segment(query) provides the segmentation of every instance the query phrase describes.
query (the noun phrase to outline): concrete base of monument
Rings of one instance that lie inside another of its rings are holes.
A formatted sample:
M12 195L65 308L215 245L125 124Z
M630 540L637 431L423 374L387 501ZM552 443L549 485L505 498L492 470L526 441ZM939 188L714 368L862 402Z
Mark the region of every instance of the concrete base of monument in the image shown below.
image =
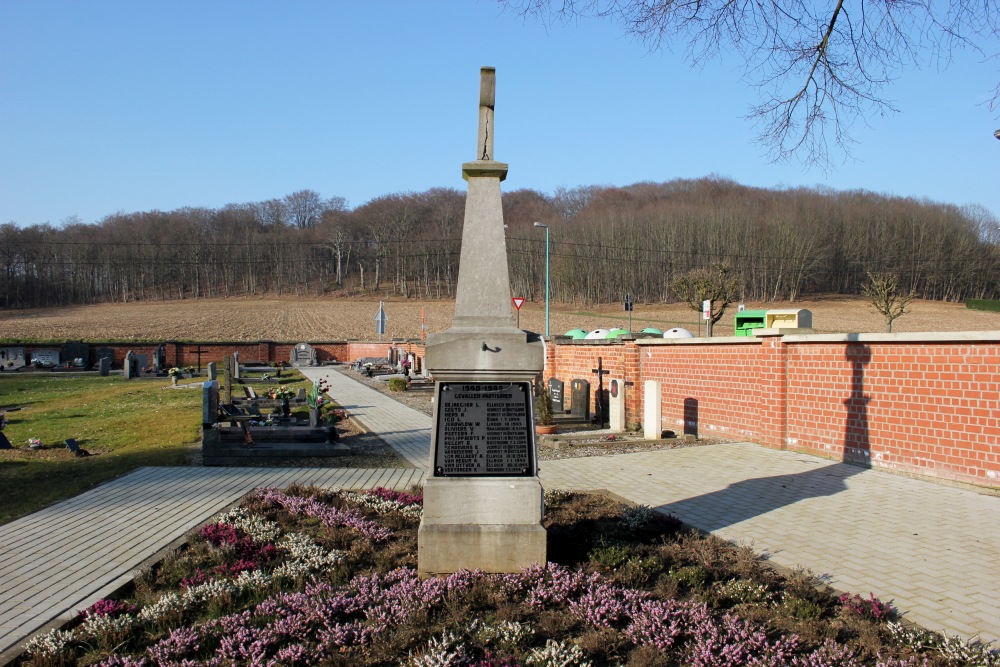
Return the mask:
M543 506L543 491L539 478L429 478L424 484L424 513L418 533L418 572L423 577L452 573L463 569L490 572L516 572L533 564L546 562L546 531L541 525Z

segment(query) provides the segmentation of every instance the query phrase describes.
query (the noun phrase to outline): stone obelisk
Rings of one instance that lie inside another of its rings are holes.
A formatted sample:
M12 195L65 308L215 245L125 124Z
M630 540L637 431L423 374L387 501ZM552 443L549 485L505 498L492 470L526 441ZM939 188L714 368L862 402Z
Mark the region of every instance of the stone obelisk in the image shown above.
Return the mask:
M537 452L534 436L532 382L543 371L544 355L540 337L517 329L512 311L500 189L508 165L494 160L495 69L481 68L478 139L475 160L462 165L462 174L468 185L454 320L450 329L428 337L425 362L436 380L430 473L424 485L424 512L418 535L418 571L424 576L449 573L464 569L479 569L489 572L512 572L546 560L546 533L542 527L543 491L537 473Z

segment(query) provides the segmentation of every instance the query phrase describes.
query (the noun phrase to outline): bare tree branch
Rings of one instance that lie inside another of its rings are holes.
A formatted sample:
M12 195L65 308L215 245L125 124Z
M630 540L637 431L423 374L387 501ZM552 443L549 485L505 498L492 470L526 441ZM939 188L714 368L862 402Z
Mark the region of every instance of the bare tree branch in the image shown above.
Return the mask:
M799 158L804 164L828 168L835 162L831 146L848 158L851 152L851 129L856 122L898 111L884 91L908 67L930 63L945 68L957 50L971 49L986 59L1000 58L997 43L1000 12L996 0L951 0L943 3L930 0L839 0L826 7L804 0L498 0L524 16L569 23L583 16L610 19L653 51L683 46L685 59L693 65L726 52L734 52L744 59L745 80L760 91L761 101L749 108L748 116L758 129L757 138L775 162ZM986 102L993 111L1000 109L1000 84Z

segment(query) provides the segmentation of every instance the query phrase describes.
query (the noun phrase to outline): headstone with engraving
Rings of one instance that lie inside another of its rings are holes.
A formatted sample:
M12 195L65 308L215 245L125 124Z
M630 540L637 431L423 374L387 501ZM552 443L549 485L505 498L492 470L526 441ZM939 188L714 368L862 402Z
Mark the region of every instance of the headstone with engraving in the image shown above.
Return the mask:
M564 414L565 410L564 405L564 382L556 378L550 378L548 382L548 387L550 402L550 409L553 414Z
M111 365L111 361L106 357L99 357L98 362L99 376L109 376L110 372Z
M16 370L25 366L27 362L25 348L21 347L5 347L0 349L0 364L6 370Z
M310 344L304 342L295 345L292 349L290 355L290 364L295 367L311 366L315 366L317 358L316 351Z
M519 330L512 315L500 187L508 166L494 160L495 69L483 67L480 78L479 127L475 161L463 164L462 171L468 184L454 317L450 329L428 337L425 362L436 381L431 450L431 472L424 485L424 510L418 534L418 572L423 576L478 569L488 572L515 572L536 563L546 563L546 532L541 525L543 492L538 476L531 386L544 364L541 337Z
M149 355L145 353L136 353L135 356L136 370L135 375L138 376L142 374L150 365Z
M45 368L51 368L59 365L60 361L60 354L59 350L51 349L37 349L30 352L31 362L33 365Z
M207 379L210 381L215 381L217 378L217 365L215 361L207 363Z

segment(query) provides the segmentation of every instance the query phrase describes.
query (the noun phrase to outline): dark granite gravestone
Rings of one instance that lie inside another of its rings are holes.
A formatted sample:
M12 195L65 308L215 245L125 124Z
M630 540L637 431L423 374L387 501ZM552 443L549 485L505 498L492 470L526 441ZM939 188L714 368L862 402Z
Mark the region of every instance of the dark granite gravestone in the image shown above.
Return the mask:
M295 367L308 366L315 366L317 358L316 351L310 344L304 342L295 345L290 354L290 359L291 365Z
M102 359L108 359L108 369L114 367L115 356L115 352L113 348L105 347L97 348L96 355L99 364Z
M212 380L204 382L202 386L203 390L203 426L210 428L212 424L217 423L218 421L220 405L219 404L219 386L217 381Z
M12 445L2 431L0 431L0 449L12 449Z
M137 375L135 355L130 349L125 356L123 364L123 373L125 379L130 379Z
M106 357L102 357L98 359L98 367L100 376L109 376L111 364L111 360Z
M556 378L550 378L548 384L548 388L550 399L550 406L552 414L562 414L565 412L564 403L564 382Z
M60 353L61 359L69 366L80 368L89 368L90 345L79 341L75 342L71 341L63 344Z
M588 381L583 379L574 379L571 383L571 414L575 417L583 419L589 419L590 385Z

